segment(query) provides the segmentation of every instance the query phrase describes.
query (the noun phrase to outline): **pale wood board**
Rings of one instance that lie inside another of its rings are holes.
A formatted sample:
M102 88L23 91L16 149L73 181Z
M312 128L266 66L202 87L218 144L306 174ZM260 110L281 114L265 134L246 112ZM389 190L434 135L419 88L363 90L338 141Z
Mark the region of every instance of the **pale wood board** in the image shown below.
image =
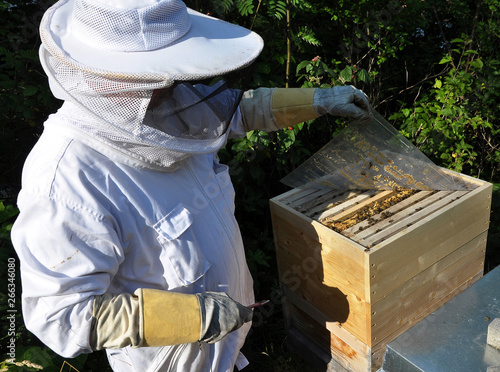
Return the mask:
M317 239L308 234L302 234L297 230L292 229L288 220L275 216L276 225L275 226L277 238L276 243L276 249L279 261L278 264L282 274L286 274L290 270L297 274L298 278L311 276L313 275L325 281L325 285L338 287L342 289L349 288L349 292L353 293L361 298L364 294L364 258L363 253L356 250L347 245L343 247L340 243L333 252L331 248L321 244ZM324 272L331 273L335 273L335 279L331 279L330 276L325 277Z
M369 322L365 317L367 312L366 308L367 304L363 297L365 291L364 280L363 259L357 260L347 255L340 254L338 250L331 252L328 248L317 243L308 244L309 237L302 237L301 242L297 242L293 234L289 234L290 229L286 227L284 235L279 228L284 226L278 219L276 249L281 282L287 285L313 303L320 303L325 310L331 309L331 317L338 319L346 320L344 327L355 331L360 339L367 339L367 326ZM293 239L294 243L293 250L280 242L280 238ZM349 318L345 319L347 305L349 309ZM334 301L341 301L344 307L339 306ZM345 299L339 298L343 294Z
M290 301L288 312L292 316L291 323L305 334L313 342L319 342L324 349L330 352L330 356L334 358L348 371L370 371L371 349L365 344L351 334L341 325L336 322L331 322L328 317L323 314L316 308L293 293L285 289L285 295ZM329 336L326 340L322 330L329 332Z
M443 197L449 194L451 192L439 192L437 193L429 194L426 198L417 203L408 204L403 202L399 203L394 207L400 206L400 209L392 216L390 218L384 219L377 223L357 233L352 239L359 242L368 238L378 232L381 231L395 223L410 217L418 211L434 203ZM390 208L386 211L390 213ZM413 196L421 194L419 193Z
M376 226L372 226L361 234L365 236L364 238L358 240L357 236L355 240L363 246L370 247L389 238L391 236L414 224L428 216L434 213L468 193L463 191L458 191L456 192L440 192L431 196L422 202L417 204L412 208L406 210L406 211L396 215L392 218L386 221L383 221Z
M442 298L437 302L433 303L419 314L412 318L408 324L408 329L414 325L422 321L426 321L425 318L440 307L466 289L482 278L483 274L483 268L473 276L456 288L446 296ZM392 334L372 347L372 363L376 370L380 367L383 361L383 358L387 344L402 334L405 329L398 329ZM410 343L413 341L409 340L407 341Z
M317 191L313 189L293 189L286 193L281 196L287 195L286 196L286 198L279 197L282 202L285 202L290 205L299 204L299 200L310 195L315 193Z
M345 191L332 190L321 194L312 200L306 202L300 201L289 205L293 207L298 211L310 217L314 210L323 208L323 205L328 205L336 200L344 200L346 193Z
M272 200L281 203L286 204L300 193L305 192L309 191L308 190L300 189L292 189L271 199Z
M367 220L362 221L355 225L343 231L342 234L352 239L355 234L357 238L353 240L355 240L365 236L362 232L374 222L387 219L383 215L383 213L380 213L372 216L371 221ZM421 191L417 193L385 210L386 213L395 214L406 209L425 198L429 196L434 192L430 191Z
M343 328L355 335L358 339L366 343L369 343L370 328L370 309L369 304L364 301L350 292L336 287L327 286L320 282L318 278L312 276L303 278L296 274L295 269L296 265L292 264L294 267L287 273L280 276L281 283L288 288L298 296L309 303L314 304L317 309L325 314L332 321L341 322ZM282 261L282 264L287 262Z
M363 248L340 234L332 234L332 230L311 219L306 217L285 205L271 201L271 206L276 245L277 249L287 249L287 254L299 254L303 257L320 258L324 269L331 272L338 272L340 282L348 286L352 292L360 297L364 296L364 264L365 257Z
M376 343L399 330L409 329L412 319L434 303L438 303L458 286L476 274L483 267L484 261L487 233L485 232L463 246L454 251L401 285L391 293L371 305L371 314L372 332L371 341L367 345L372 346Z
M401 284L405 282L430 266L488 229L492 184L487 184L480 187L464 196L456 203L451 204L434 213L371 249L369 253L369 261L371 298L369 302L373 303L392 292ZM398 268L405 268L399 271Z
M333 208L333 207L353 198L361 194L361 191L354 191L347 191L337 194L335 194L333 198L329 200L324 200L319 204L312 208L311 208L304 213L310 218L317 219L317 216L322 214L326 210Z
M332 352L326 350L309 337L306 337L304 334L294 327L289 327L287 330L287 345L301 357L305 361L309 364L312 369L306 369L309 371L336 372L350 372L349 370L334 358L332 358Z
M331 192L331 190L325 189L305 189L304 191L292 198L286 201L290 206L297 207L304 205L307 205L312 202L315 203L317 199Z
M396 193L393 191L381 191L383 192L378 192L370 196L370 198L361 201L353 205L348 207L348 208L329 215L321 220L317 219L320 223L326 224L346 218L355 214L361 209L378 201L385 199L390 196Z
M327 218L336 214L342 212L359 204L375 195L378 192L374 190L369 190L364 192L346 200L346 201L341 204L337 205L325 210L313 217L319 221L323 219Z

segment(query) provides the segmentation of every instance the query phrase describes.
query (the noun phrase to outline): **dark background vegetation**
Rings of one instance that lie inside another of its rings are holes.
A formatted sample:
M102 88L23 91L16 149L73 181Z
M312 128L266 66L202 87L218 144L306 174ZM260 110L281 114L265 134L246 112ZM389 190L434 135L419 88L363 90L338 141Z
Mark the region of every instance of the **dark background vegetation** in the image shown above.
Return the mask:
M438 165L492 182L494 189L485 273L500 264L500 130L498 102L500 91L499 21L498 17L500 2L496 0L406 0L361 0L357 1L301 0L192 0L185 3L190 7L251 29L259 33L266 42L265 51L251 67L225 77L235 88L250 89L260 87L326 87L351 83L365 92L376 109ZM0 5L2 24L0 31L0 140L0 276L2 283L0 294L0 340L3 354L7 341L7 260L16 257L10 243L9 232L16 215L15 200L20 187L20 174L25 157L42 131L44 119L61 105L49 92L46 77L38 61L38 25L44 11L53 1L2 1ZM344 119L325 117L273 133L251 132L244 139L231 141L219 155L230 165L237 194L237 213L246 245L248 262L255 279L257 298L267 298L279 292L268 200L286 190L279 180L324 145L346 124ZM256 314L256 321L243 351L252 363L248 371L307 371L307 366L286 348L286 338L280 305L276 303ZM22 326L19 304L21 286L17 273L17 361L27 360L44 366L44 371L107 371L104 353L96 353L65 361L45 347ZM22 367L0 361L0 368L11 370L39 370L25 363Z

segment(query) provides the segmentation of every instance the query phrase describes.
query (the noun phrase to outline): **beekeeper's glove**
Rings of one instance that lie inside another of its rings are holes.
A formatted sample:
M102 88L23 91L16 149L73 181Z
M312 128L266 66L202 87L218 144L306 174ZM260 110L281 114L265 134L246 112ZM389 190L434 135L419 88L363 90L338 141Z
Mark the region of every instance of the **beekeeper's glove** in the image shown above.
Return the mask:
M202 328L200 341L210 343L214 343L220 340L229 333L239 328L245 323L251 320L253 314L252 310L244 306L233 300L225 293L209 292L197 294L200 305L201 313L201 323Z
M212 292L192 295L151 289L139 289L133 294L122 294L114 296L109 294L96 296L93 305L93 317L91 326L90 345L93 350L120 348L128 346L138 347L175 345L200 341L213 343L221 339L229 333L237 329L252 319L252 310L238 303L225 294Z
M368 98L362 91L352 86L336 86L328 89L314 88L262 88L246 91L243 95L240 106L244 128L248 131L253 130L274 131L306 121L311 120L328 113L337 116L351 117L362 121L369 120L371 116Z
M328 89L316 89L314 94L313 103L314 109L319 115L323 115L327 113L335 116L350 117L360 121L366 121L370 119L370 108L367 96L360 90L352 86L348 85L346 86L338 86Z

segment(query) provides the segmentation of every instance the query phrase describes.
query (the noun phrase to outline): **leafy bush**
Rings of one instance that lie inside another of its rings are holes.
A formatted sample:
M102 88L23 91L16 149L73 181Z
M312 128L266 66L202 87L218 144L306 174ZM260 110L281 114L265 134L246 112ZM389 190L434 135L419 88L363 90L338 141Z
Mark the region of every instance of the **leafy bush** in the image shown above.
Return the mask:
M23 163L29 149L33 146L42 130L42 124L48 114L56 110L58 103L48 89L47 81L38 59L38 49L39 45L38 26L44 10L50 5L51 1L34 1L28 2L16 0L2 1L0 3L0 12L2 20L2 27L0 31L0 58L2 67L0 71L0 104L2 108L0 116L0 131L2 135L2 150L0 154L0 192L9 187L20 188L20 176Z
M470 39L456 39L451 42L455 47L439 62L448 66L447 73L436 78L433 86L410 108L403 107L401 111L390 116L400 125L401 132L409 138L425 153L446 168L476 176L489 178L498 174L500 163L500 128L497 117L492 116L497 104L494 99L486 100L485 95L486 84L492 84L488 70L498 74L496 68L500 63L495 60L487 60L486 65L476 51L469 49ZM499 90L488 90L488 95L497 95Z

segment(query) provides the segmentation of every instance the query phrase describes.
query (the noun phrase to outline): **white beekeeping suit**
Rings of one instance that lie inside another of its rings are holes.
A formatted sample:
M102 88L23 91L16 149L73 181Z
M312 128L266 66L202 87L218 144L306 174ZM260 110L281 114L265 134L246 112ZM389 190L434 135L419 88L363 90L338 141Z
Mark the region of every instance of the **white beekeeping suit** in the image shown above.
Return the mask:
M254 302L251 276L246 264L242 239L234 215L234 192L226 165L219 164L216 153L230 139L253 129L274 130L327 113L360 118L368 115L368 102L361 92L352 87L336 87L327 90L262 88L242 94L220 82L212 86L192 85L188 82L218 76L251 64L262 50L263 40L253 32L190 10L179 0L115 0L109 3L93 0L61 0L48 10L42 20L40 58L55 96L65 101L60 109L46 120L43 134L26 160L18 203L20 213L12 232L12 239L21 262L23 314L27 328L52 349L67 358L105 348L114 371L232 371L248 364L240 351L249 329L252 311L245 306Z

